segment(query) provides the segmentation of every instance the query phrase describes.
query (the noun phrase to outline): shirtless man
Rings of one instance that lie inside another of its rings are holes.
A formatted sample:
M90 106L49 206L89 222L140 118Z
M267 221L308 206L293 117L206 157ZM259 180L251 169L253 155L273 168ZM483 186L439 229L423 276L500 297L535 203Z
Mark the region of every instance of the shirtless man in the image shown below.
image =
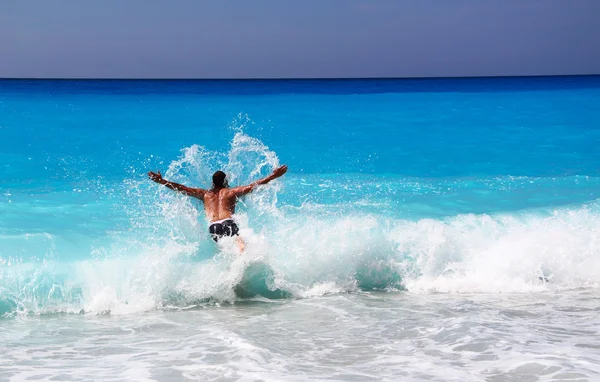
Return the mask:
M285 174L288 166L284 165L275 169L271 174L248 185L230 188L227 182L225 173L221 171L215 172L213 176L213 187L209 190L189 187L163 179L159 170L157 173L150 171L148 175L150 179L171 189L180 192L185 195L197 198L203 201L205 212L210 222L209 231L212 237L216 242L224 236L237 236L237 242L241 252L245 250L245 245L242 239L238 235L239 228L231 217L235 212L235 206L238 198L249 193L260 185L266 184L275 179Z

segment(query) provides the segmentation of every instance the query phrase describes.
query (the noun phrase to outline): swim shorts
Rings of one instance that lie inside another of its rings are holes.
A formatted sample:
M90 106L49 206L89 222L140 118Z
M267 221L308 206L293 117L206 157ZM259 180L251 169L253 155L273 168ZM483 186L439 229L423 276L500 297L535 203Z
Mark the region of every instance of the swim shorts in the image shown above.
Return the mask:
M239 231L237 224L235 223L233 219L228 218L228 219L219 220L211 223L209 227L209 231L214 241L216 242L223 237L227 236L228 237L237 236Z

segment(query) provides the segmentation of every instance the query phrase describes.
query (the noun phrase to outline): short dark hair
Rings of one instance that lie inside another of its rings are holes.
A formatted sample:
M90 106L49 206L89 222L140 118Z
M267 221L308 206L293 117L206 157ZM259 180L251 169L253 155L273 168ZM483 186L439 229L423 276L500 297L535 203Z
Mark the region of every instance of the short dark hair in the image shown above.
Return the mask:
M216 188L227 188L228 186L226 179L226 175L223 171L218 171L213 174L213 187Z

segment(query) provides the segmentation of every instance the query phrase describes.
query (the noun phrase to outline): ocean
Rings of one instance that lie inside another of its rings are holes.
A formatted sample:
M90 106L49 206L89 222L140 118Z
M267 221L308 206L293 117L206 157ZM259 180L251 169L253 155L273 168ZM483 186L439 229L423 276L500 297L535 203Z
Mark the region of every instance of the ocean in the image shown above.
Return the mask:
M362 381L599 381L600 369L600 76L564 77L447 79L285 80L0 80L0 381L47 380L84 381L296 381L319 380ZM209 189L213 171L225 170L232 186L248 183L287 163L288 173L240 200L235 217L248 250L240 257L231 239L213 243L201 203L149 181L146 172L160 170L167 180Z

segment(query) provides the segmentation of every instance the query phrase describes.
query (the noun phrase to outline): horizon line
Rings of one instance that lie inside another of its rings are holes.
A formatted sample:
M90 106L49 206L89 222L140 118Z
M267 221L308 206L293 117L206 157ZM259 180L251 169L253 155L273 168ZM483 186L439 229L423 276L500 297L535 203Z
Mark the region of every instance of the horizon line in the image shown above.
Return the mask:
M192 81L313 81L317 80L322 81L372 80L431 80L454 79L489 79L512 78L539 78L562 77L589 77L600 76L600 72L592 74L552 74L530 75L500 75L478 76L451 76L427 77L423 76L407 77L263 77L240 77L236 78L216 77L211 78L197 77L184 78L168 77L63 77L0 77L0 81L11 80L20 81L18 80L63 81L76 80L91 81Z

